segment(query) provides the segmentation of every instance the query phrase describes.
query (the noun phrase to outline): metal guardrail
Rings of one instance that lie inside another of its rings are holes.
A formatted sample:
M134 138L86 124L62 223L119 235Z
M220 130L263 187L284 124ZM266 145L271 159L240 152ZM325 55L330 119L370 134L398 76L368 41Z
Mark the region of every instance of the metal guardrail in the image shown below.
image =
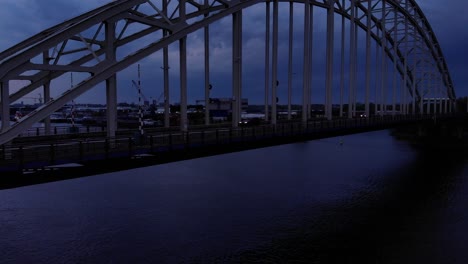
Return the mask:
M0 150L0 170L17 170L35 168L72 162L81 162L91 160L101 160L118 157L131 157L138 154L153 153L213 145L234 144L240 142L251 142L273 138L284 138L298 136L311 136L318 133L328 133L359 128L367 128L371 129L426 120L431 120L433 116L375 116L377 117L354 119L316 120L310 120L305 124L298 122L286 122L275 125L263 125L237 128L221 127L183 132L166 131L149 133L142 136L135 134L131 136L121 136L113 138L83 139L73 139L58 141L51 143L43 143L39 142L17 145L1 145Z
M92 137L103 137L107 131L106 126L78 125L74 127L68 126L62 126L58 125L52 127L48 133L44 127L36 127L28 129L19 134L17 138L13 139L16 141L26 141L36 137L45 137L62 136L63 138L87 135L92 135ZM181 129L177 126L167 127L155 127L147 126L149 127L144 127L144 131L151 134L172 131L178 131ZM214 123L216 124L204 125L196 125L190 126L190 130L200 130L213 129L218 128L227 127L231 125L231 123ZM132 135L135 129L127 128L117 130L117 134L121 136L128 135Z
M74 126L76 127L68 126L55 126L50 129L49 133L45 133L47 132L45 128L43 127L37 127L28 129L19 134L19 137L33 137L37 136L56 135L72 134L81 133L86 133L105 132L106 130L104 126L99 127L97 126Z

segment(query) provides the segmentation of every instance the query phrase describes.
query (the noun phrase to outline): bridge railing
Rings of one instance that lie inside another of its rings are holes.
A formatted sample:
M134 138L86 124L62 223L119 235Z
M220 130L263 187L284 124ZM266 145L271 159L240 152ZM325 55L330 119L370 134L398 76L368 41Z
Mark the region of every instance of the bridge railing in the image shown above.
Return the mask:
M92 160L102 160L121 157L130 157L141 154L150 154L204 147L230 145L245 143L252 143L280 139L288 140L296 138L303 140L317 136L338 135L344 132L349 133L391 127L395 125L410 123L418 121L432 120L432 116L379 116L367 118L324 120L310 120L305 124L298 122L285 122L274 125L269 124L234 128L228 127L217 127L204 130L197 130L185 132L166 131L109 138L59 140L52 142L40 142L16 145L1 145L0 150L0 171L19 170L38 168L43 168L48 166L73 162L82 162Z
M64 137L69 136L73 137L75 135L88 135L93 133L97 136L104 136L106 132L106 126L86 125L77 125L73 127L66 125L55 124L47 134L45 127L39 127L31 128L23 132L18 136L17 140L20 139L27 140L28 137L49 136L54 136L61 135ZM350 127L354 126L361 125L365 122L371 123L386 122L390 120L397 120L402 121L408 118L413 119L411 117L400 115L393 116L373 116L368 119L366 118L344 119L335 119L331 121L321 120L309 120L307 124L315 128L320 127L320 122L322 122L324 126L342 126L346 125ZM225 129L230 126L230 123L219 123L206 126L204 125L195 125L190 127L190 131L201 131L215 129ZM169 128L159 127L145 127L144 129L147 134L164 133L176 133L179 131L179 127L174 126ZM118 135L122 136L127 135L131 135L134 133L134 129L127 128L127 129L118 129ZM296 121L279 120L280 124L287 123L293 123L297 126L302 125Z
M57 124L51 128L49 132L43 127L36 127L28 129L24 131L17 136L22 137L33 137L37 136L56 135L72 134L83 133L90 133L105 132L105 126L74 126L74 127L66 125L62 125Z

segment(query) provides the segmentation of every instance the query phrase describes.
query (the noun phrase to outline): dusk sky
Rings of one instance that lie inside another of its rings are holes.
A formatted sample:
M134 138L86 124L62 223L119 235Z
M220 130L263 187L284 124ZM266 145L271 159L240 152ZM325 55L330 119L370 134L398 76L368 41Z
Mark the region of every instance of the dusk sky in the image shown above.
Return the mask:
M108 0L0 0L2 4L0 11L0 52L5 49L43 30L108 2ZM419 0L418 3L426 15L440 43L453 79L457 96L468 96L468 51L468 17L464 12L468 7L468 0ZM243 95L253 103L263 103L264 75L264 3L245 10L244 16L243 52ZM211 75L213 87L211 97L231 97L231 19L223 19L212 26L210 46L212 51L211 64ZM197 99L203 99L203 32L196 32L188 37L189 95L189 102L193 103ZM313 67L314 71L313 81L317 88L316 96L313 101L323 101L323 93L318 91L323 88L325 40L322 36L326 23L322 9L316 8L314 51ZM159 52L140 62L142 67L142 89L148 99L158 99L162 92L162 53ZM287 23L280 23L279 87L278 94L281 103L286 103L287 85ZM119 101L134 102L138 100L136 90L131 85L131 80L137 78L137 65L132 66L118 75L118 93ZM295 43L294 54L293 101L299 104L302 84L302 39L298 39ZM178 101L179 95L177 42L171 48L171 103ZM80 102L104 103L105 98L103 86L99 85L76 100ZM302 38L302 4L296 4L295 37ZM287 22L288 16L287 4L280 4L280 19ZM57 96L63 89L57 88L51 94ZM334 90L338 85L338 69L335 77ZM30 97L36 97L40 91L35 91ZM33 99L24 99L24 103L31 103ZM67 77L67 81L62 80L64 86L69 86ZM358 78L363 81L362 73ZM16 89L13 83L12 90ZM335 65L337 70L340 65Z

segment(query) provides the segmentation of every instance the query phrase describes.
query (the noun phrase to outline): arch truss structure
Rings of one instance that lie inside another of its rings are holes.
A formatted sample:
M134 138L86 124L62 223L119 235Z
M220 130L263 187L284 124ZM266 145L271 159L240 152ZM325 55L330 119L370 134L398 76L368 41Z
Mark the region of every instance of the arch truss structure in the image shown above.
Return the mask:
M204 30L205 42L205 102L209 101L209 32L210 25L225 17L232 16L232 85L233 127L241 118L242 78L242 11L254 5L264 5L266 18L265 43L265 119L276 125L276 114L267 115L277 111L278 42L279 0L117 0L52 27L0 53L1 122L0 145L8 142L33 124L42 120L49 126L48 116L75 98L101 83L106 83L107 126L108 136L114 136L117 128L117 73L158 51L163 50L165 125L169 125L168 45L179 42L180 75L180 125L182 130L187 129L187 36L198 30ZM336 51L341 45L341 66L339 86L340 116L353 117L356 113L357 94L363 94L366 114L384 114L388 111L406 114L424 113L431 111L427 103L428 98L432 98L433 111L446 112L450 110L455 99L454 87L440 46L425 16L414 0L312 0L308 1L282 1L289 3L289 24L288 117L291 118L291 96L292 56L294 20L299 18L304 26L304 46L302 98L302 120L307 122L310 112L312 55L314 8L326 9L326 50L325 99L324 106L326 118L332 119L337 96L334 92L335 66L337 59ZM10 105L37 89L43 89L45 103L14 124L9 123ZM67 73L76 73L84 77L79 83L52 99L50 95L53 82ZM358 46L365 51L366 78L364 88L357 85L357 54ZM371 85L371 67L381 65L379 80ZM305 12L299 17L293 13L296 6L303 6ZM358 42L358 32L365 32L365 46ZM11 82L20 80L26 85L12 89ZM335 40L337 31L341 30L341 43ZM337 22L337 15L342 17L341 26ZM209 122L207 106L205 122ZM391 67L393 75L385 72ZM342 106L347 103L348 110Z

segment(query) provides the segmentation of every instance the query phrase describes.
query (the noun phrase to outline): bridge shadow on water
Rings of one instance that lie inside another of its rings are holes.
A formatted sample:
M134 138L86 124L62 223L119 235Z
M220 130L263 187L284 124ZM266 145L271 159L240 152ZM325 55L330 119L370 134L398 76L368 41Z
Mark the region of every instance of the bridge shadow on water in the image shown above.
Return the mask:
M468 255L461 244L459 248L449 248L454 245L444 243L444 235L437 227L437 223L442 220L439 211L444 209L453 198L453 190L460 180L460 174L465 164L466 153L454 153L431 151L419 153L414 162L408 164L408 166L384 173L392 176L379 183L370 179L371 184L378 185L370 190L364 190L354 193L352 198L332 204L320 205L316 208L305 208L288 216L295 224L293 228L286 229L278 227L268 231L278 235L266 245L208 261L215 263L412 263L467 263ZM194 263L201 262L205 263L205 259L193 259Z

